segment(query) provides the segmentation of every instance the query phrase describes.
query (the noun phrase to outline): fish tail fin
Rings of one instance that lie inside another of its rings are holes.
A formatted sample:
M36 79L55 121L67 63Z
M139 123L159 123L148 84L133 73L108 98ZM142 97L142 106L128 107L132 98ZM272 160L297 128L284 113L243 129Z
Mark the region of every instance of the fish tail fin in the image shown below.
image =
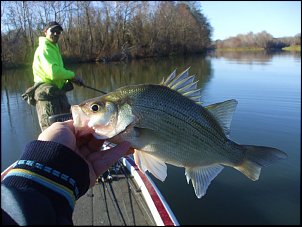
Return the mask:
M241 164L233 167L238 170L244 174L249 178L254 181L258 180L260 175L261 169L263 167L269 166L273 163L278 160L287 158L287 154L275 148L269 147L259 146L245 145L241 145L241 146L244 151L246 155L246 156Z

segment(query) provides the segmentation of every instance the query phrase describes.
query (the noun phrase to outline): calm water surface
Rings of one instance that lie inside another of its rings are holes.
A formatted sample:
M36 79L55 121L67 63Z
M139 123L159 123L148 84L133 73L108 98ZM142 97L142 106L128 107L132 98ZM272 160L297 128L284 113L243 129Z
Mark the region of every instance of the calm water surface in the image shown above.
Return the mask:
M280 161L269 167L263 168L259 180L254 182L250 180L233 168L227 167L213 180L204 197L197 199L192 186L187 184L184 173L184 169L168 165L168 176L163 183L151 176L174 212L180 224L300 224L300 171L301 93L301 54L282 53L271 55L259 52L257 53L230 53L212 54L206 57L169 58L157 60L145 60L128 63L92 64L73 65L68 67L82 75L87 85L109 92L121 86L132 84L147 83L159 83L163 77L169 75L176 67L179 72L191 66L190 73L195 74L199 85L202 89L202 100L204 105L220 102L229 99L235 99L239 102L232 121L230 138L237 143L270 146L278 148L288 154L288 159ZM3 170L18 158L27 142L36 138L40 132L35 109L21 99L21 95L32 83L32 71L28 70L18 70L2 71L1 110L1 169ZM77 87L67 94L71 104L77 104L89 98L101 95L86 88Z

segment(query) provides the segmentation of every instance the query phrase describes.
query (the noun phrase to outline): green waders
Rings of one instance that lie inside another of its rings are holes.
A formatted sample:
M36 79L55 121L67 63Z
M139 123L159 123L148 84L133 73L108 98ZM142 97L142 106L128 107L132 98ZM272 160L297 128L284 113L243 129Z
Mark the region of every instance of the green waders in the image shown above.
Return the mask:
M27 92L21 96L30 104L35 105L39 121L39 124L42 131L46 129L46 128L50 126L49 119L48 121L49 116L59 114L66 113L70 113L70 109L71 105L69 104L68 99L65 92L72 90L73 86L71 82L67 82L62 89L57 88L55 85L43 83L37 86L37 84L31 88L26 91ZM31 103L28 101L31 100Z

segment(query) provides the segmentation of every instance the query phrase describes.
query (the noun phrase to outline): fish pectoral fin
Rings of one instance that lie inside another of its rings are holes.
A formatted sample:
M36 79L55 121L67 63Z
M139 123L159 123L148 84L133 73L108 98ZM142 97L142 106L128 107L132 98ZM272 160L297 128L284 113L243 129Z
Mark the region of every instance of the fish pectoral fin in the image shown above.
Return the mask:
M159 142L157 142L158 138L158 135L157 137L156 132L150 129L144 128L134 127L135 135L139 139L141 146L144 146L148 144L155 144Z
M167 167L165 163L161 160L143 151L137 150L135 148L134 157L135 162L141 171L144 172L148 170L151 173L157 178L162 181L164 181L167 175Z
M200 198L206 194L206 191L209 185L214 178L222 171L223 168L224 167L218 164L214 164L214 165L207 166L197 167L192 168L188 167L185 168L185 173L188 185L191 178L192 182L192 183L197 197Z
M220 124L220 125L223 129L226 136L228 136L230 132L230 127L233 115L234 112L238 103L235 99L231 99L226 101L209 105L205 107L211 114L213 114L216 119Z

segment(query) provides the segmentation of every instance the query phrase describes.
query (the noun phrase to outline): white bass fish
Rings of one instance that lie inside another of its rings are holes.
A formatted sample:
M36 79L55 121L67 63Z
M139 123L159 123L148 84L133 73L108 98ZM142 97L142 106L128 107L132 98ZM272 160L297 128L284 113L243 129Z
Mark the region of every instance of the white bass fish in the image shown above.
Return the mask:
M188 184L191 179L197 197L201 198L205 193L210 183L222 170L225 165L235 168L254 181L259 178L261 168L269 165L277 160L286 158L287 154L275 148L260 146L240 145L229 139L231 119L237 105L237 101L233 99L203 107L200 102L201 90L196 88L197 84L194 80L194 76L189 76L189 68L177 76L175 71L165 80L158 84L146 84L126 86L102 96L88 100L80 104L71 106L75 129L83 134L93 130L98 137L117 144L123 141L129 141L135 150L134 157L136 163L143 172L148 171L163 182L167 175L167 168L166 163L176 166L185 168L185 174Z

